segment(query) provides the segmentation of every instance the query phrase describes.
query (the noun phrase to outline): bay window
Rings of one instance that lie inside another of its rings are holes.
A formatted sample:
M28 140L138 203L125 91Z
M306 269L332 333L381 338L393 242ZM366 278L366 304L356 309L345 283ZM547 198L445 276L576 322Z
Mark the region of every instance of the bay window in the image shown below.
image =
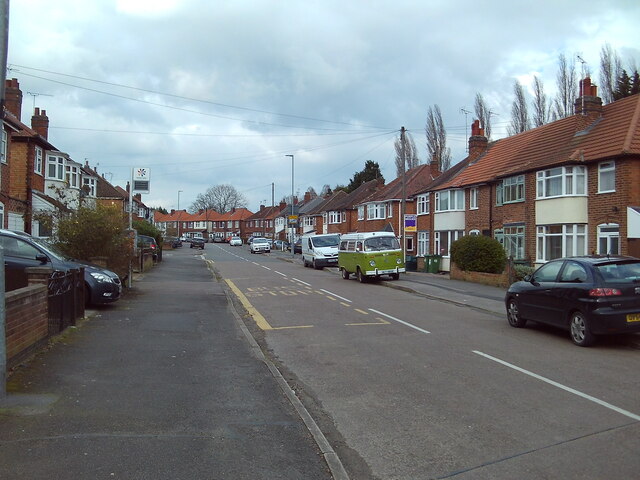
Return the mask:
M454 211L463 211L465 207L464 203L465 201L464 190L457 189L455 190L448 190L435 193L435 212Z
M586 255L587 246L586 237L586 225L582 224L563 224L559 225L537 226L537 261L545 262L551 260L567 256L579 256Z
M567 167L559 167L537 172L537 199L563 196L574 196L586 194L586 168L583 166L571 166Z
M386 217L386 203L372 203L367 205L367 220L383 219L387 218Z

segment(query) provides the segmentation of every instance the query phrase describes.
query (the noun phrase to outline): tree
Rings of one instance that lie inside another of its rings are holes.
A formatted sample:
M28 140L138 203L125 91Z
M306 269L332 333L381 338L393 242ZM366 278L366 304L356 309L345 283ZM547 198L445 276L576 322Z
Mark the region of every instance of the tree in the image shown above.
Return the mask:
M408 170L419 165L420 163L415 142L410 133L406 132L405 135L404 156L405 160L405 170ZM402 141L401 136L395 139L394 145L396 156L395 161L397 174L398 178L402 173L403 163L402 159L403 155Z
M427 122L425 127L425 131L427 140L427 148L429 156L428 160L431 164L435 162L438 166L440 171L445 171L449 169L451 162L451 156L450 149L446 145L446 133L439 106L435 105L432 109L430 105L427 115Z
M227 184L221 184L209 188L204 194L198 194L195 200L190 207L190 212L196 212L200 210L214 210L219 213L226 213L235 208L246 208L248 203L246 198L231 185Z
M554 108L553 115L554 119L561 119L573 115L574 111L574 104L576 97L577 84L575 64L569 65L564 54L560 54L558 61L558 70L556 78L557 84L557 93L554 102Z
M631 95L632 83L631 79L628 75L625 69L623 69L621 74L616 83L616 87L613 93L614 100L619 100L619 99L627 97Z
M634 72L631 89L631 95L634 95L640 93L640 75L636 69Z
M309 193L311 199L315 198L318 196L316 191L315 190L311 185L306 191L306 193Z
M491 136L491 111L487 106L481 93L477 93L475 99L474 109L476 118L480 120L481 126L484 130L485 137L490 140Z
M512 104L511 118L511 122L508 128L509 135L514 135L525 131L531 128L530 120L528 115L527 104L523 87L518 80L515 80L514 87L514 92L515 98Z
M157 207L150 207L154 210L161 213L166 215L169 212L163 207L159 206Z
M338 186L334 187L334 191L344 188L348 194L358 188L362 184L374 179L381 179L384 183L384 178L380 170L379 164L371 160L367 160L363 169L359 172L355 172L350 182L346 187Z
M616 89L616 83L622 73L622 63L616 51L607 42L602 48L600 54L600 94L604 103L607 104L614 101L614 92Z
M331 194L332 192L332 191L329 184L325 184L322 188L320 194L322 197L326 197L326 196Z
M547 105L548 101L548 96L544 93L543 82L536 76L534 76L533 87L534 92L533 107L533 114L532 119L534 127L542 126L548 122L549 112Z

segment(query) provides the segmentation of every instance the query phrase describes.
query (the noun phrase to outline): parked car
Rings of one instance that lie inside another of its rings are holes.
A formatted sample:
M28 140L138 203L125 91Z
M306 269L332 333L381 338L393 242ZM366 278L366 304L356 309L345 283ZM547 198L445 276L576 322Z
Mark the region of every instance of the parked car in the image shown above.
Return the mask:
M266 238L258 237L254 237L250 245L250 253L259 253L263 252L270 253L271 249L269 242Z
M169 244L170 244L172 248L177 248L182 247L183 243L178 237L168 237L167 240Z
M302 253L302 246L301 239L299 239L295 241L293 246L294 252L295 253ZM287 244L287 250L290 251L291 251L291 245L289 244Z
M122 291L122 284L117 274L107 269L90 263L69 258L58 250L55 246L41 239L11 232L4 230L0 230L0 241L4 250L5 272L5 290L9 291L28 286L25 268L48 266L58 271L66 272L72 269L84 267L85 299L87 304L97 305L114 302L119 299Z
M232 237L229 243L232 246L241 246L242 244L242 239L239 237Z
M289 243L285 241L281 240L275 240L273 243L273 249L278 250L289 250Z
M220 236L216 236L213 238L213 242L216 243L224 243L224 238Z
M156 240L152 237L147 235L143 235L137 234L137 244L139 248L145 249L149 250L152 254L154 260L158 259L157 258L158 252L158 246Z
M204 249L205 247L205 242L203 238L199 237L194 237L189 240L190 242L190 248L197 248Z
M620 256L589 256L564 258L550 261L539 268L531 275L526 276L524 280L511 285L505 297L508 322L513 327L524 327L529 320L547 324L569 330L572 341L578 346L588 346L594 343L597 335L640 332L640 259Z

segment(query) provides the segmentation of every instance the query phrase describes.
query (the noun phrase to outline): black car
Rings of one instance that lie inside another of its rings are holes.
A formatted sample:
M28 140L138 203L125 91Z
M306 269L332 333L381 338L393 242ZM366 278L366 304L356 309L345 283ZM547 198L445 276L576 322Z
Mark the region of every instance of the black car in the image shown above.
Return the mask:
M5 288L8 292L28 285L25 267L37 267L48 266L58 271L67 271L84 266L84 275L86 303L95 305L114 302L119 299L122 291L122 285L120 279L116 273L96 265L66 257L56 247L41 239L6 231L0 231L0 241L4 250L5 272Z
M205 242L203 238L198 237L194 237L189 240L190 244L190 248L197 248L204 249L205 247Z
M299 239L295 241L293 245L293 253L302 253L302 243L301 239ZM288 251L291 251L291 245L287 243L287 247L286 247Z
M550 261L522 280L511 285L505 297L508 321L512 327L524 327L528 320L544 323L569 330L572 341L578 346L588 346L594 343L597 335L640 332L640 259L632 257L612 256L567 257Z

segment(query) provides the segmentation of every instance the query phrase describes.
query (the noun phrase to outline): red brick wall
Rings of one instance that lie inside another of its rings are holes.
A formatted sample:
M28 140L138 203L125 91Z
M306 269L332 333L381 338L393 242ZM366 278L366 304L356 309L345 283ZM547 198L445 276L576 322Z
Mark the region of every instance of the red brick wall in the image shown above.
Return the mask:
M6 307L6 323L5 327L6 341L7 365L10 367L20 362L46 339L48 334L47 289L45 285L34 285L5 293Z

